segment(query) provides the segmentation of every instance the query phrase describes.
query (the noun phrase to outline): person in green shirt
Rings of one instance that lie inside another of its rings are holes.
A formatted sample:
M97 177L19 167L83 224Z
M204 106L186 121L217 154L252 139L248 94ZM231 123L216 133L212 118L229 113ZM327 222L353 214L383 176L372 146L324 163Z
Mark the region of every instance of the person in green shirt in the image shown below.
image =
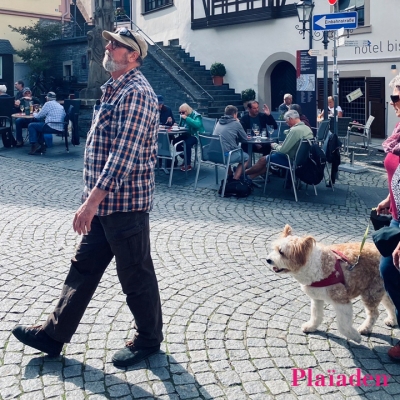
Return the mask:
M186 145L186 153L187 167L186 167L188 171L192 170L191 163L191 159L192 147L196 145L198 140L196 134L205 132L202 121L202 117L199 113L194 110L187 104L183 103L179 108L180 119L179 123L179 127L185 127L189 132L179 136L178 138L174 139L174 143L177 143L179 141L184 140ZM185 167L184 164L181 168L182 171L185 171ZM183 150L183 146L179 149L180 151Z
M270 161L284 166L289 166L286 155L289 155L290 159L294 159L300 141L304 139L313 139L313 134L310 128L303 123L300 119L300 116L298 112L294 110L289 110L284 114L284 118L291 129L285 131L286 137L282 144L273 143L271 146L272 150L276 150L277 152L260 158L256 164L250 168L246 170L246 174L250 179L254 179L260 175L265 174L267 167L268 157L272 157Z

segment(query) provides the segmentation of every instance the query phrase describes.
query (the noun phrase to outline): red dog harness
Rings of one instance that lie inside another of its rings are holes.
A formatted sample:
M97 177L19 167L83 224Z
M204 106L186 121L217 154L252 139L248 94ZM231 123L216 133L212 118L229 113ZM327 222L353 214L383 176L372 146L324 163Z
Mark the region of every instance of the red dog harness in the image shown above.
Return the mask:
M316 282L314 282L309 286L314 287L325 287L340 283L345 284L344 276L342 268L340 264L340 261L344 261L350 264L350 263L346 256L342 253L336 250L332 250L339 258L336 259L335 265L334 267L335 269L328 277Z

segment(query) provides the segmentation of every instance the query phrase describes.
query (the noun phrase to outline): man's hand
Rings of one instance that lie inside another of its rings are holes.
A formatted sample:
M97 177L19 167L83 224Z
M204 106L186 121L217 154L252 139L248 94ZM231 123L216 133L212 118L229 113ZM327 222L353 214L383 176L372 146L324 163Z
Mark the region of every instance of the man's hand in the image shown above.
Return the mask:
M91 231L91 223L97 209L97 206L91 206L86 200L79 208L76 212L73 222L73 227L74 231L78 233L79 235L83 234L84 235Z
M263 106L263 110L266 115L270 115L270 111L269 107L265 104Z
M166 123L172 123L172 118L170 117L168 117L166 121Z
M75 215L73 222L73 228L79 235L83 234L87 234L91 229L91 223L99 205L108 194L108 192L99 188L95 187L91 192L89 196L84 203L80 206Z
M400 261L400 242L395 249L392 254L393 260L393 262L396 268L400 271L399 263Z
M382 215L380 214L387 215L389 214L390 201L390 197L389 195L386 199L379 203L376 209L377 213L377 215Z

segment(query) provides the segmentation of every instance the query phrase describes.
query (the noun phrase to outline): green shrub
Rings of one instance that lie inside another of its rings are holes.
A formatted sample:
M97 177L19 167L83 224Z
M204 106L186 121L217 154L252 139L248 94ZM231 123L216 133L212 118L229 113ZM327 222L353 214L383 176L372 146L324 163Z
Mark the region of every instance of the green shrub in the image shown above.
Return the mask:
M241 97L243 102L246 102L255 100L256 94L256 93L253 89L249 88L244 90L241 93Z
M216 62L212 64L210 70L211 76L225 76L226 74L226 69L223 63Z

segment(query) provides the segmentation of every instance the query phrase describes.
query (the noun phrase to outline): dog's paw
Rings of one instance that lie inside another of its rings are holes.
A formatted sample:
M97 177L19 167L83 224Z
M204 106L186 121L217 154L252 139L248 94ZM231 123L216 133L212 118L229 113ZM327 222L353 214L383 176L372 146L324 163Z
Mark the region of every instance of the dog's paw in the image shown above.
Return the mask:
M360 343L362 339L361 335L355 329L354 332L352 332L347 335L347 339L351 340L357 343Z
M318 329L309 321L302 325L302 331L306 333L309 333L314 332Z
M357 331L362 335L369 335L372 331L372 329L367 326L368 325L363 323L362 325L358 327Z
M389 317L388 317L384 319L384 322L387 326L392 327L396 326L397 324L397 322L393 319Z

